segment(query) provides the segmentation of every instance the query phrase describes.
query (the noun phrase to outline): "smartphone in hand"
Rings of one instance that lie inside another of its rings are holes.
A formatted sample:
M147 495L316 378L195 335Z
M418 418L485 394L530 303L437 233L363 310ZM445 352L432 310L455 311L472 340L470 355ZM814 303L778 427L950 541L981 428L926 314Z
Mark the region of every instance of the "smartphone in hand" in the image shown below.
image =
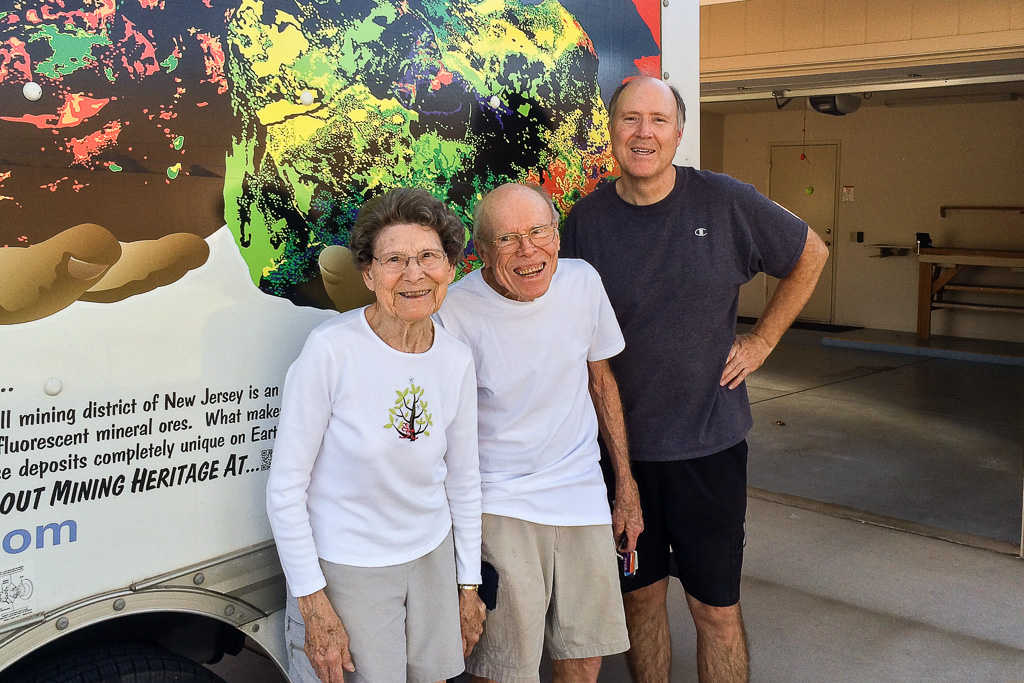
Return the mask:
M624 536L617 550L617 554L621 562L621 568L623 575L627 577L635 575L638 569L637 550L627 552L623 549L626 541Z
M484 602L485 606L488 610L492 610L496 608L498 581L498 573L494 567L488 562L482 561L482 583L478 592L480 599Z

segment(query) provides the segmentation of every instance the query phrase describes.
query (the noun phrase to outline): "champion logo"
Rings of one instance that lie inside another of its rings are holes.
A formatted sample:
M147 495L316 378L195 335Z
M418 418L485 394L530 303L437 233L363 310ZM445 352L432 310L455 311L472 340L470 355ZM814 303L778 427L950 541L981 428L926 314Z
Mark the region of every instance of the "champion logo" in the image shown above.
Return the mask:
M695 236L702 237L707 236L708 232L709 231L705 228L701 227L702 228L697 228L694 232Z

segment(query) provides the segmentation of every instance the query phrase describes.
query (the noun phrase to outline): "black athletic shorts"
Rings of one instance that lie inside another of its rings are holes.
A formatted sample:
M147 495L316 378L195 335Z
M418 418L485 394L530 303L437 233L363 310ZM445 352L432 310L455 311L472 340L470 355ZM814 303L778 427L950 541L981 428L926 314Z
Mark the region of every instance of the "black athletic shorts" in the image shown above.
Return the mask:
M620 576L623 593L650 585L672 574L679 578L686 592L701 602L712 606L727 607L739 602L745 532L747 453L747 444L745 440L730 448L707 456L685 460L661 462L633 461L632 468L639 491L645 527L636 544L638 571L631 577ZM670 549L676 566L670 570Z

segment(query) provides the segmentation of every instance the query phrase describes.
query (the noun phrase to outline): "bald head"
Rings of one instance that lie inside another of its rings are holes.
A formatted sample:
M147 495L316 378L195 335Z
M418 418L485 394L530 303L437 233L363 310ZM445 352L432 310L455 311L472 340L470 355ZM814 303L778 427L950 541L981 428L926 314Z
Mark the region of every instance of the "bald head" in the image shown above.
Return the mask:
M484 280L491 288L506 298L525 302L532 301L545 294L557 267L559 243L558 228L558 214L550 198L540 187L515 184L505 184L488 193L476 206L474 212L474 243L484 265L481 272ZM502 240L500 247L494 243L500 236Z
M553 224L558 225L559 215L553 202L544 189L536 185L509 183L500 186L487 194L475 206L473 214L473 234L474 242L488 244L494 236L494 224L503 222L502 217L509 212L515 212L526 206L542 204L551 215Z
M627 89L642 87L646 90L660 90L672 97L674 101L676 112L676 126L678 131L682 130L685 123L685 104L679 91L675 86L667 84L659 79L647 76L643 76L628 81L620 85L614 92L609 103L609 120L614 121L616 110L621 96Z

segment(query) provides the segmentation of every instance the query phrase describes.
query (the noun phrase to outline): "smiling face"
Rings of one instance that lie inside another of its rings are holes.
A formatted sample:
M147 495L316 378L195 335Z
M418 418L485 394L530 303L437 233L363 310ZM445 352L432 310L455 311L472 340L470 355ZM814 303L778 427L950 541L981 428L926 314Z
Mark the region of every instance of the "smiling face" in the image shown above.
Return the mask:
M520 185L503 185L487 195L487 229L477 242L478 251L484 263L483 278L493 289L507 298L519 301L531 301L546 293L557 266L559 243L556 219L548 202L534 190ZM507 233L528 234L534 227L555 226L555 236L548 244L536 245L529 239L523 238L517 250L507 253L500 253L491 240Z
M441 240L433 228L412 224L397 224L385 228L377 235L374 245L374 260L362 274L367 287L375 293L379 311L390 317L409 323L425 320L439 309L447 291L448 284L454 279L455 266L445 259L437 269L424 269L416 259L410 259L405 269L397 272L385 269L378 260L393 254L417 255L426 250L443 251Z
M623 180L627 183L674 182L675 173L671 162L682 138L682 129L677 124L677 109L675 99L667 85L657 79L645 78L630 83L620 94L609 124L613 155L619 163Z

